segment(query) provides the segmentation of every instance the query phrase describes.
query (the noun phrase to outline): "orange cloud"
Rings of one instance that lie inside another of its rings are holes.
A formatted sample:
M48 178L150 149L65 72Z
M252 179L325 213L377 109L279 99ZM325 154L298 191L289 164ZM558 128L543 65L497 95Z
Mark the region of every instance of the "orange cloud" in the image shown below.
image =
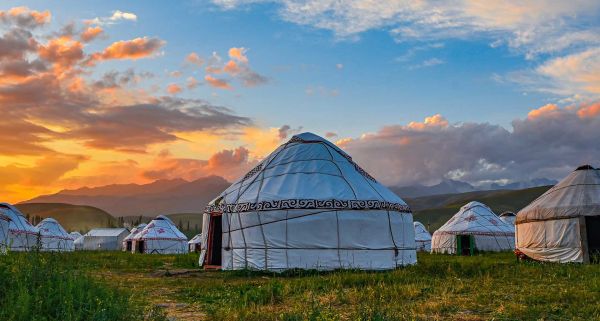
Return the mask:
M560 112L560 110L558 106L554 104L548 104L536 109L535 109L529 112L527 117L530 121L531 120L539 118L551 116L556 114Z
M175 84L169 84L167 87L167 92L172 95L180 93L182 90L182 89L179 85Z
M228 82L227 80L223 79L216 78L210 75L206 75L204 79L211 86L215 88L231 90L232 88Z
M187 83L186 85L188 89L192 89L196 88L199 84L198 80L191 76L187 78Z
M408 124L408 128L416 130L422 130L428 128L438 127L440 128L447 127L449 123L448 122L443 116L439 114L435 114L435 115L428 117L426 117L424 122L423 123L419 122L411 122Z
M74 40L69 37L64 36L58 38L52 39L44 46L40 46L38 50L39 57L49 62L54 63L56 67L60 68L60 71L64 71L71 68L85 57L83 49L83 45L81 42Z
M581 118L591 118L596 117L600 115L600 102L597 102L591 105L583 106L577 111L577 115Z
M223 71L227 72L227 73L235 75L241 72L241 69L235 61L231 60L223 67Z
M15 24L21 27L33 28L49 23L51 19L51 13L48 11L39 12L41 11L30 10L28 7L21 6L12 8L6 11L0 11L0 22L12 24Z
M204 59L201 58L197 53L193 52L189 54L188 54L185 59L186 62L197 66L202 66L204 63Z
M103 33L103 29L101 27L97 26L95 27L89 27L87 28L81 33L80 38L83 42L89 42L93 40Z
M136 38L132 40L124 41L118 41L113 43L105 49L103 52L94 54L92 60L128 59L135 60L150 57L157 54L158 50L165 44L165 41L155 38L141 37L143 38Z
M245 56L247 49L243 47L235 48L237 47L233 47L231 48L230 48L228 53L230 58L231 58L243 63L248 63L248 59L246 55Z

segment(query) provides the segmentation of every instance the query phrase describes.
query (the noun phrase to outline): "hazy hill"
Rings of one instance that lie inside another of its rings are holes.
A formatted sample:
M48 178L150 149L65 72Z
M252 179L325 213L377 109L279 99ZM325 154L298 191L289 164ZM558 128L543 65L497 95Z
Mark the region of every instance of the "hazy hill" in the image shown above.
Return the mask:
M18 204L17 208L26 215L30 217L39 216L43 218L50 217L55 219L68 231L75 231L86 232L92 228L109 226L117 221L110 214L100 209L94 207L57 203L29 203L27 204Z
M455 194L479 191L508 190L519 190L542 186L555 185L558 181L544 178L537 178L527 181L522 181L505 184L504 185L495 183L481 186L474 186L468 183L454 180L446 179L442 180L439 184L428 186L423 185L401 186L393 186L389 188L402 198L414 198L426 196L437 195Z
M24 203L63 203L93 206L101 209L115 216L146 216L153 217L160 214L185 213L202 213L207 203L231 185L224 178L217 176L209 176L190 182L181 179L173 180L161 180L148 184L121 184L92 188L83 188L75 190L64 190L55 194L37 197Z
M464 205L471 201L479 201L489 206L495 212L499 214L505 211L510 211L517 212L550 188L550 186L537 187L519 190L508 190L480 191L457 194L427 196L415 198L405 198L404 200L410 205L414 215L414 220L422 222L432 232L442 225Z

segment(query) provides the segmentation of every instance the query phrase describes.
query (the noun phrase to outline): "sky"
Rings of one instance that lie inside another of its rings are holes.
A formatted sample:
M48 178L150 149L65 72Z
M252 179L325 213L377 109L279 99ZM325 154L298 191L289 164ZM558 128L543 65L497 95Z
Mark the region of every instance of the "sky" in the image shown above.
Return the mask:
M336 143L375 177L387 185L434 184L443 179L454 179L481 186L542 178L559 179L581 163L600 165L598 138L600 134L600 2L594 0L485 2L468 0L440 1L298 0L275 1L229 0L167 2L153 1L5 1L0 6L0 113L0 194L5 201L16 202L65 189L120 183L148 183L158 179L183 178L189 180L216 174L233 181L297 132L311 131Z

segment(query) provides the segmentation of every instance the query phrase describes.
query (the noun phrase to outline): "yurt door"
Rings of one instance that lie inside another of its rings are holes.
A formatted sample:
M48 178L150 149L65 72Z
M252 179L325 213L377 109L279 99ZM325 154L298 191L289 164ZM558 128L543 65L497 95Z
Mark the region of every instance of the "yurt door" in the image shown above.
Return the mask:
M222 246L222 213L211 214L209 225L207 247L207 251L205 259L205 268L217 268L221 266Z
M457 254L465 256L469 256L473 254L473 247L472 236L470 235L457 235Z
M600 263L600 216L587 216L585 219L586 229L586 233L588 245L588 249L590 262Z

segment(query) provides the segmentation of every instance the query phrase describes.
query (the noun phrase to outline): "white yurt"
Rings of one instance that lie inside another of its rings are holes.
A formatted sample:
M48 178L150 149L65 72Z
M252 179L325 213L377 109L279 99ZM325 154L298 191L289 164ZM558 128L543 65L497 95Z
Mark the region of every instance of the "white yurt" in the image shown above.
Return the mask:
M383 270L416 263L416 255L412 213L405 202L358 166L351 157L335 145L313 133L305 133L295 136L278 148L253 169L227 189L208 205L204 215L200 263L208 268L237 269L251 269L280 271L293 268L327 270L349 268L372 270Z
M200 252L201 248L201 242L202 234L198 234L188 241L188 245L189 251L190 253L199 252Z
M143 223L142 223L137 226L133 228L128 236L124 238L123 242L122 243L122 250L125 251L131 252L133 248L133 238L145 228L147 224Z
M502 219L504 222L514 226L516 218L516 214L513 212L509 211L505 211L499 215L500 219Z
M517 250L529 257L537 260L557 262L586 262L600 254L600 170L585 164L577 169L518 213L515 221Z
M0 203L0 212L10 219L7 243L11 251L26 251L30 250L38 245L39 230L29 222L17 208L7 203Z
M74 240L55 219L51 218L46 218L36 225L40 233L40 242L42 251L60 251L58 252L73 251L74 249Z
M415 220L414 225L415 239L416 247L417 251L423 251L430 252L431 250L431 243L432 237L423 224Z
M170 219L162 215L160 215L153 220L139 233L133 238L133 252L151 254L181 254L188 253L187 238L182 232L180 232Z
M9 217L5 215L0 211L0 253L4 253L8 250L9 228L10 223L10 219Z
M479 202L470 202L462 207L456 214L441 227L433 233L431 253L441 253L465 255L471 255L476 251L508 251L514 249L514 227L504 222L487 206Z
M84 246L85 236L82 235L74 239L74 249L79 251L84 249Z

